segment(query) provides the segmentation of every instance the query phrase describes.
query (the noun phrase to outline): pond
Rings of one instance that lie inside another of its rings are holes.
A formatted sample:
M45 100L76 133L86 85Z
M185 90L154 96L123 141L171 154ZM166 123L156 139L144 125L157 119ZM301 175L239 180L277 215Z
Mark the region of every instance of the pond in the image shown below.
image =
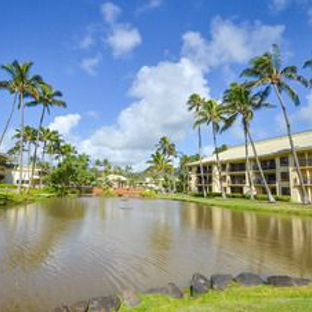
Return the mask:
M187 285L192 274L198 272L208 275L223 272L235 274L244 271L250 271L260 274L287 274L312 278L312 218L307 218L262 214L251 212L239 212L218 208L208 208L197 204L160 200L120 199L91 198L53 199L42 202L19 207L0 212L0 311L48 311L58 305L115 293L126 288L130 288L143 291L150 287L161 286L172 281L181 286Z

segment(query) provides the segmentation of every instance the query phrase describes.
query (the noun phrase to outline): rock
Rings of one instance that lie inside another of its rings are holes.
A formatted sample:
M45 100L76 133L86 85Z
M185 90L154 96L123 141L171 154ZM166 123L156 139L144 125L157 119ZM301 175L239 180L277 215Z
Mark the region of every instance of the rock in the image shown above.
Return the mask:
M161 294L170 296L170 297L178 299L183 297L184 295L182 291L173 283L169 283L167 286L163 287L158 287L149 289L146 293L149 294Z
M57 308L52 311L54 312L71 312L70 308L68 306L64 305L63 305L59 307L57 307Z
M88 312L105 312L118 311L120 307L121 303L120 299L116 296L106 296L108 297L103 297L91 299L89 303Z
M131 308L133 308L139 305L141 301L140 300L136 295L135 292L129 289L123 291L121 296L123 300L126 304L128 306Z
M194 274L191 281L191 285L190 289L191 293L191 296L198 294L206 293L210 288L211 284L209 280L204 276L198 273Z
M303 286L305 286L310 284L311 282L310 280L301 278L295 278L288 276L282 275L280 276L272 276L268 277L268 284L273 286L280 287Z
M300 278L294 278L296 286L306 286L310 285L312 281L310 279Z
M264 284L264 280L259 276L255 274L246 272L248 273L242 273L240 274L234 279L238 284L249 287L250 286L256 286Z
M89 306L89 302L87 301L81 301L79 302L78 302L74 304L70 307L70 311L73 312L85 312L87 311Z
M211 276L211 285L212 289L217 290L224 290L233 280L233 276L231 275L217 274Z
M173 298L180 299L178 298L183 298L184 295L182 291L173 283L169 283L166 288L166 294L171 297Z

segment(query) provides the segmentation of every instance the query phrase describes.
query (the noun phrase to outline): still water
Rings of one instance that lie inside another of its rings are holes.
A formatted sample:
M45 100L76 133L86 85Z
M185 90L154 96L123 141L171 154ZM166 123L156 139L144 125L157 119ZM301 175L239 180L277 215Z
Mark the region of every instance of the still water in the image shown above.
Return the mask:
M71 303L84 299L115 293L125 288L144 290L150 287L163 285L171 281L181 286L186 286L192 273L199 272L208 275L219 272L236 273L243 271L250 271L264 275L273 273L290 274L298 276L312 277L312 219L308 218L259 214L251 212L236 212L224 209L203 207L197 204L158 200L79 198L77 199L53 199L0 212L0 311L48 311L62 303Z

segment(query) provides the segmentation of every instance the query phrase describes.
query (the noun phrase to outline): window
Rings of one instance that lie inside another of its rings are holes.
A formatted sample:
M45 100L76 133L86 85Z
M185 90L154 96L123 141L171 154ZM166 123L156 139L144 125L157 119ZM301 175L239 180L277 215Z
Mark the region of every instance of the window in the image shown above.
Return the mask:
M288 196L290 196L291 195L290 190L290 188L288 187L282 187L281 190L281 195Z
M289 166L289 157L287 156L283 157L280 157L280 166L282 167Z
M282 172L281 175L281 181L284 182L289 182L290 181L290 177L289 172Z

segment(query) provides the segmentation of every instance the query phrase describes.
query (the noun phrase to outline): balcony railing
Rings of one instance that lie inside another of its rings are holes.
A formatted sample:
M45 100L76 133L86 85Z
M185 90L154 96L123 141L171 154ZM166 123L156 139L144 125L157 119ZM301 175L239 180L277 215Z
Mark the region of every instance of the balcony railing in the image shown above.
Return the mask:
M246 181L244 180L231 180L231 183L229 184L236 185L245 185L246 183Z
M243 165L231 165L229 168L229 172L244 172L246 170L246 166L242 164Z
M304 184L308 185L312 185L312 178L303 177ZM296 178L295 181L295 185L299 185L300 183L299 179Z
M262 179L258 178L260 179L254 179L253 182L255 185L263 185ZM276 184L277 180L276 182L276 179L266 179L267 184Z
M312 166L312 159L308 158L309 159L304 159L300 158L302 159L299 158L299 165L303 167Z

